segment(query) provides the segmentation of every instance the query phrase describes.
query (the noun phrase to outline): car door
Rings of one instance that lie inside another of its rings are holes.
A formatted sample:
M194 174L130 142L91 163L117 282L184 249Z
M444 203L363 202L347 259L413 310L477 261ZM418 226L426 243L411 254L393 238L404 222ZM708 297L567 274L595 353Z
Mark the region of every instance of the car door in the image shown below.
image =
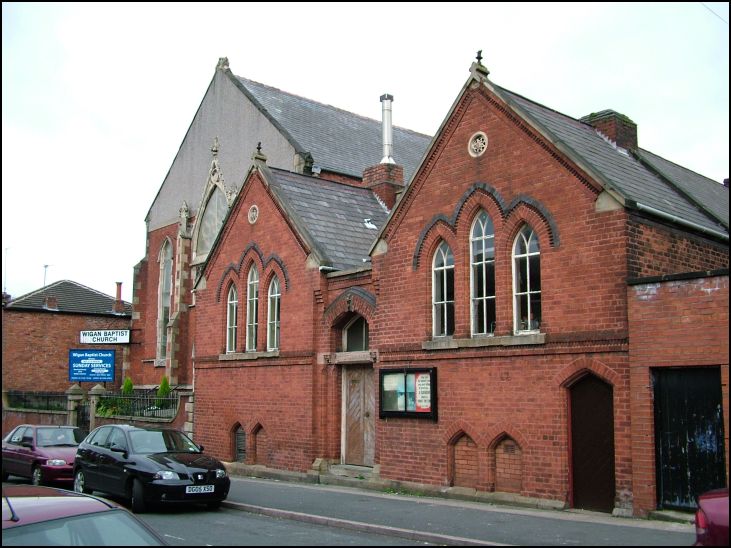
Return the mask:
M17 427L3 442L2 447L2 466L5 473L16 475L20 473L21 468L20 459L21 440L26 429L25 424Z
M100 448L98 465L99 481L100 482L99 489L111 493L124 496L126 475L125 470L129 448L124 432L121 428L112 427L109 435L105 443L103 448Z
M99 486L101 480L99 471L100 461L100 454L108 437L111 432L112 426L103 426L90 435L87 441L81 444L77 452L76 465L84 471L86 487L93 489L97 488L101 490Z
M35 456L35 443L34 428L28 425L23 432L22 437L16 451L17 459L17 474L26 477L31 477L33 464Z

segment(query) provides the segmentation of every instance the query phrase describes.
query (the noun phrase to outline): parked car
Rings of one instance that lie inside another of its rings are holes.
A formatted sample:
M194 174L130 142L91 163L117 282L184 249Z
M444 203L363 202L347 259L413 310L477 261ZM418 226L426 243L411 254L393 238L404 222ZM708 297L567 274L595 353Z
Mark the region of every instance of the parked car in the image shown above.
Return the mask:
M97 497L49 487L22 485L3 486L2 519L2 544L10 546L116 546L121 545L154 546L168 545L154 531L124 508L113 502Z
M695 546L728 546L729 542L729 492L728 487L707 492L698 497L698 509L695 516L696 539Z
M73 482L73 466L78 444L84 436L83 431L72 426L32 425L20 425L10 432L2 441L2 478L4 482L10 474L23 477L31 478L33 484L38 485L48 482Z
M105 425L94 430L79 446L74 468L74 491L88 493L95 490L127 498L134 512L143 512L150 502L175 503L206 503L210 509L218 508L229 492L230 480L224 466L219 460L203 454L203 448L198 446L182 432L170 429L142 428L129 425Z

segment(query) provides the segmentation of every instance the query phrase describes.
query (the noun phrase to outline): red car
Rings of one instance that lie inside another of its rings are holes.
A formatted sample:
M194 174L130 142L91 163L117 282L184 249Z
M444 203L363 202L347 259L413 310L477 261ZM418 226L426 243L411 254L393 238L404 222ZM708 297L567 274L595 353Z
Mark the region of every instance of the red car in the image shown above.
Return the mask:
M729 546L729 488L725 488L707 492L698 497L698 509L695 516L696 538L695 546Z
M19 425L2 440L2 478L4 482L10 474L18 476L30 478L35 486L47 482L73 482L73 467L78 445L83 438L83 432L78 428L71 426L32 425Z
M3 486L2 517L2 546L116 546L120 545L157 546L167 545L155 532L125 509L117 504L101 498L48 487L23 485Z

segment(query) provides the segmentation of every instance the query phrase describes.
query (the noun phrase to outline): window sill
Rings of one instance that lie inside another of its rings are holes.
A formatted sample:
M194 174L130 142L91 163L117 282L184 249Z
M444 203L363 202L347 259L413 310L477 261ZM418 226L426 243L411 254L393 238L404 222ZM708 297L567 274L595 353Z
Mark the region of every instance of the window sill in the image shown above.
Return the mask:
M545 333L530 333L526 334L507 336L480 336L472 338L460 339L449 337L436 338L422 343L422 349L427 350L441 350L465 348L497 347L545 344Z
M275 351L259 352L238 352L222 354L219 355L219 361L231 361L254 360L265 358L273 358L279 356L279 350L273 350Z
M328 354L325 355L325 361L329 364L349 364L370 363L374 363L376 360L376 353L371 351L356 351L352 352L340 352Z

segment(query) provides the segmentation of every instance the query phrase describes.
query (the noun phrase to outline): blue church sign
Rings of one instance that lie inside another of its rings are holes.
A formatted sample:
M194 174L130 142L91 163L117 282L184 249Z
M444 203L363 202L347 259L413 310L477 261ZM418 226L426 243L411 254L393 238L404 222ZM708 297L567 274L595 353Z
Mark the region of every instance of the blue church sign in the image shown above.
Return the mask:
M69 350L69 380L80 382L107 382L114 381L115 350L73 349Z

